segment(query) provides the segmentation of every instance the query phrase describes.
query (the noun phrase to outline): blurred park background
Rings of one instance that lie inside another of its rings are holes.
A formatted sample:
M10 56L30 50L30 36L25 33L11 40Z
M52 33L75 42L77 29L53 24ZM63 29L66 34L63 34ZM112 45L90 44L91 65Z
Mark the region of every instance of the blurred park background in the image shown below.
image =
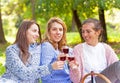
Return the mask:
M40 25L42 34L44 34L46 26L48 19L54 16L59 17L65 22L68 28L67 37L67 44L72 47L77 44L82 42L81 36L80 32L81 24L85 19L90 18L95 18L100 20L105 31L103 35L104 35L104 42L105 42L112 46L119 58L120 56L120 0L0 0L0 75L2 75L5 71L5 66L4 68L5 60L5 51L6 47L14 42L17 30L18 30L18 26L19 26L22 20L27 19L33 19L37 21Z

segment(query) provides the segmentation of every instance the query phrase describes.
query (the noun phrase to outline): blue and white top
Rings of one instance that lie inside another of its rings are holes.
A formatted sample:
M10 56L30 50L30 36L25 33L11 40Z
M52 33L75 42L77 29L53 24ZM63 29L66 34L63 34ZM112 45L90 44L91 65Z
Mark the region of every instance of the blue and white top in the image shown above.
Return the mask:
M39 78L44 77L46 75L50 74L51 71L50 70L48 67L50 67L51 69L51 67L47 65L41 66L39 66L40 60L41 45L33 44L35 45L30 45L29 49L30 57L28 59L27 63L25 64L21 61L20 54L20 50L17 45L18 44L16 44L9 46L6 50L6 71L4 75L3 75L1 79L0 77L0 83L2 80L2 83L39 83ZM10 82L7 82L8 81ZM15 82L12 82L13 81Z
M52 73L46 76L41 78L42 82L43 83L72 83L70 79L69 73L69 69L67 63L65 63L64 68L63 70L54 70L51 72ZM43 42L45 43L42 43L41 52L41 58L40 62L41 60L41 65L45 65L50 64L57 60L57 57L60 52L59 50L55 50L51 43L47 42Z

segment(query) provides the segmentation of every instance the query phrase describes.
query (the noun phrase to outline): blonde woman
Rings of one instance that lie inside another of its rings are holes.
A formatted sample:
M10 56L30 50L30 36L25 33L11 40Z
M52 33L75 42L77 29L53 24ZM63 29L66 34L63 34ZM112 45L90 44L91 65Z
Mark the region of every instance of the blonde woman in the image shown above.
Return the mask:
M69 71L68 66L66 62L67 61L60 61L58 60L58 56L61 54L62 50L62 46L65 46L66 44L66 33L67 29L65 24L61 19L57 17L55 17L51 18L48 22L47 27L46 34L43 41L41 51L42 49L41 58L41 65L45 65L50 64L56 61L58 62L58 64L61 68L61 70L55 70L50 74L42 78L42 83L71 83L71 81L69 75Z

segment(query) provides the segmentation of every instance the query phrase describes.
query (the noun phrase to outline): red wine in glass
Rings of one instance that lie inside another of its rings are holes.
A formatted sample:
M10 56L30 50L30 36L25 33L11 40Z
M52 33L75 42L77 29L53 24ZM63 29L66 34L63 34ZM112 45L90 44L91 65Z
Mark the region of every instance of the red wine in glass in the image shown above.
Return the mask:
M69 55L68 60L71 61L75 60L75 58L74 57L70 57Z
M71 56L68 56L67 58L69 62L75 60L75 57ZM79 66L76 65L72 66L72 69L77 69L78 67Z
M61 61L65 61L66 60L66 56L61 56L60 59Z
M63 53L68 54L69 50L70 49L66 46L64 47L63 48Z

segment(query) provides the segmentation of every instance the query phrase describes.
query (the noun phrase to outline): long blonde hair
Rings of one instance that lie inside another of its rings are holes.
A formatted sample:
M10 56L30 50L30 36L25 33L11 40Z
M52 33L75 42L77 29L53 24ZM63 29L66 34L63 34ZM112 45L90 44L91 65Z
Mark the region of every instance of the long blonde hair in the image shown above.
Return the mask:
M61 51L62 50L62 46L66 45L66 35L67 29L66 25L60 18L56 17L51 17L53 18L50 18L47 24L46 33L45 34L42 42L43 42L47 41L51 43L56 50L57 48ZM49 32L51 28L53 23L55 23L56 22L62 25L63 29L63 35L62 39L58 42L58 46L56 46L56 43L52 41L51 40L49 34Z

